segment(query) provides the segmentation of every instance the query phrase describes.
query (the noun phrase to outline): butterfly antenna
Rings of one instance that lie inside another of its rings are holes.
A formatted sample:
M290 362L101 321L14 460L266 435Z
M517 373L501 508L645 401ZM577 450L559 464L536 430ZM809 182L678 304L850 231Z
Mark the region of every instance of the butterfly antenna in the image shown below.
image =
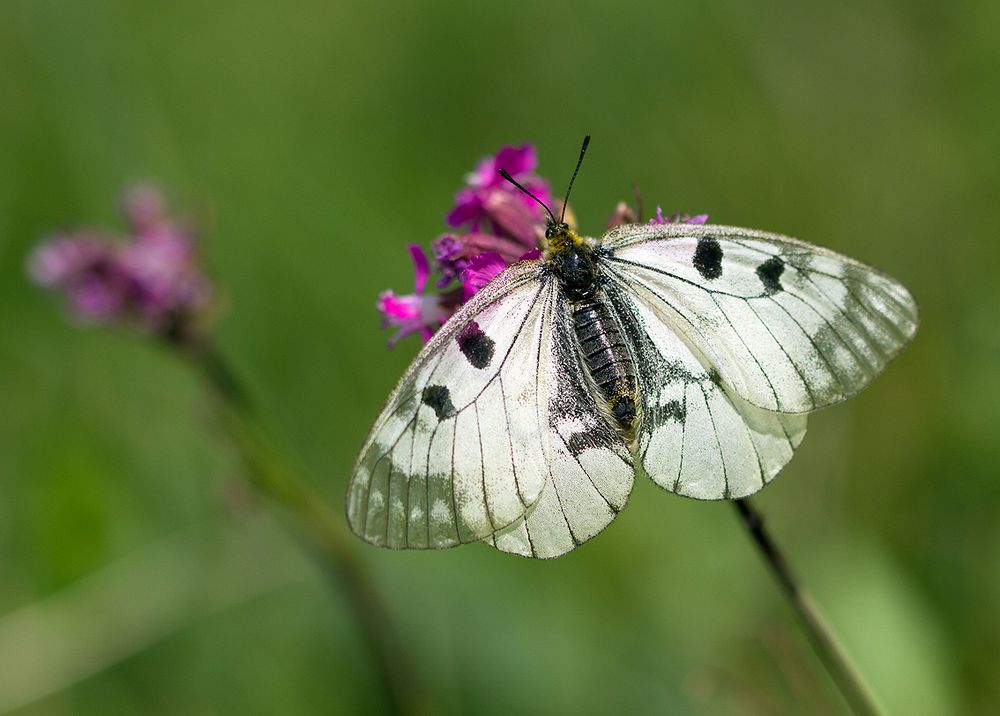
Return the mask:
M586 135L583 140L577 164L575 168L568 186L564 200L560 217L559 223L562 223L564 218L569 196L575 180L581 166L590 141L590 135Z
M514 179L504 168L499 169L499 174L506 180L512 184L525 194L531 198L544 208L554 224L557 223L554 215L550 208L530 191Z

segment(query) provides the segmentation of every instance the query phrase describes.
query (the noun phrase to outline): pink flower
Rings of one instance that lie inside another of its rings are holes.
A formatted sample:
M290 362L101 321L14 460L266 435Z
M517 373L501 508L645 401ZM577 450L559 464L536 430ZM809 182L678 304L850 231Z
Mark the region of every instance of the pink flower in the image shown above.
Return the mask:
M533 145L503 147L494 155L481 160L466 178L466 185L458 192L454 205L446 216L447 223L456 230L440 236L431 243L436 279L433 285L444 293L427 293L427 284L431 271L426 255L417 245L408 247L415 265L415 289L413 294L401 296L387 290L379 296L377 305L385 326L398 329L390 341L390 347L407 334L418 333L426 340L462 305L510 265L518 261L541 258L539 247L544 236L546 213L540 205L500 176L499 170L503 169L558 214L563 210L560 204L553 205L547 181L536 175L537 156ZM624 202L619 202L607 228L627 223L640 223L643 217ZM655 218L648 223L678 223L701 224L707 221L707 215L689 216L681 213L666 218L658 206ZM566 221L574 225L573 212L566 206Z
M419 333L426 342L448 317L441 295L425 294L426 285L429 274L429 263L424 251L419 245L411 244L408 248L415 266L414 294L398 296L390 290L385 291L378 297L377 308L381 314L384 327L394 327L398 329L389 341L390 348L400 339L413 333Z
M486 233L511 239L528 249L535 247L544 233L544 210L533 200L518 190L498 174L503 168L544 203L552 203L547 182L533 173L537 165L537 157L534 146L524 145L520 147L503 147L493 156L481 160L474 171L466 177L467 187L460 190L456 196L455 204L446 217L447 223L456 228L463 227L477 233Z
M38 246L30 255L28 261L28 274L39 285L48 288L57 288L66 284L75 276L92 266L109 261L112 254L110 242L104 237L87 232L77 232L58 236Z
M656 216L648 221L649 224L674 224L678 223L683 224L701 225L707 223L708 219L708 214L701 214L692 216L687 214L676 213L668 217L664 217L660 206L657 206L656 212Z
M194 238L189 232L182 230L167 216L162 196L153 188L143 187L128 193L123 206L132 232L124 242L91 232L75 232L57 236L39 245L28 258L28 273L37 284L62 295L75 318L82 322L99 324L118 323L171 337L207 308L212 296L211 284L201 270Z
M441 275L436 283L439 288L445 287L460 277L468 262L468 257L465 250L465 244L458 235L449 233L441 236L430 244L434 255L437 267Z
M634 209L626 202L620 201L606 224L608 229L625 224L636 223L642 223L641 204L636 187L636 200L638 208ZM668 217L664 215L661 207L657 206L655 217L650 219L646 223L655 225L660 224L672 224L677 223L699 225L708 222L708 214L691 215L676 213Z

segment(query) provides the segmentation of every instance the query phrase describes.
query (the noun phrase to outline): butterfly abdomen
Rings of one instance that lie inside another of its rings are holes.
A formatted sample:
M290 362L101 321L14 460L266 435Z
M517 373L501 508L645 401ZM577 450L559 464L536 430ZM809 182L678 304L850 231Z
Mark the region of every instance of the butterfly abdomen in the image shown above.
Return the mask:
M636 380L634 364L628 348L619 328L606 303L598 297L592 300L577 302L573 307L573 325L581 357L599 395L595 397L604 402L610 415L624 431L631 431L636 417Z

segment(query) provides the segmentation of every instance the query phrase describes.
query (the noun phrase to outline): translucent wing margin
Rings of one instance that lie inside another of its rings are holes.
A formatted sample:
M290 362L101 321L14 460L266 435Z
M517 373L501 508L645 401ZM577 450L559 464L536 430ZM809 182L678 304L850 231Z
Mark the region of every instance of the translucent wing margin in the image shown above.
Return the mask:
M483 539L501 550L537 557L558 556L593 536L612 520L630 492L633 476L630 456L619 436L595 431L589 445L580 448L570 428L578 424L596 424L596 407L590 398L589 415L563 411L555 393L573 380L562 342L565 333L555 281L545 277L539 261L526 261L510 267L469 301L427 344L401 379L369 436L349 481L346 515L353 531L371 544L394 548L442 548Z
M727 391L762 409L786 413L807 412L836 403L862 390L914 335L918 322L917 306L905 287L881 272L839 254L784 236L735 227L676 225L626 225L610 231L602 238L611 272L643 297L643 302L670 323L689 346L713 365Z

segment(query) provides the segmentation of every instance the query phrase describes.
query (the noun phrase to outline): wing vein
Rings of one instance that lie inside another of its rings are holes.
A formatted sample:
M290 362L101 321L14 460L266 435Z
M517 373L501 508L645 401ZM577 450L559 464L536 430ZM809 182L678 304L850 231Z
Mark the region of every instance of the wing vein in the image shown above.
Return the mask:
M724 482L724 490L723 499L728 499L730 495L730 489L728 477L728 470L726 464L726 456L723 450L716 421L708 395L702 383L697 384L702 393L709 419L712 425L712 431L716 444L722 467L722 474Z

